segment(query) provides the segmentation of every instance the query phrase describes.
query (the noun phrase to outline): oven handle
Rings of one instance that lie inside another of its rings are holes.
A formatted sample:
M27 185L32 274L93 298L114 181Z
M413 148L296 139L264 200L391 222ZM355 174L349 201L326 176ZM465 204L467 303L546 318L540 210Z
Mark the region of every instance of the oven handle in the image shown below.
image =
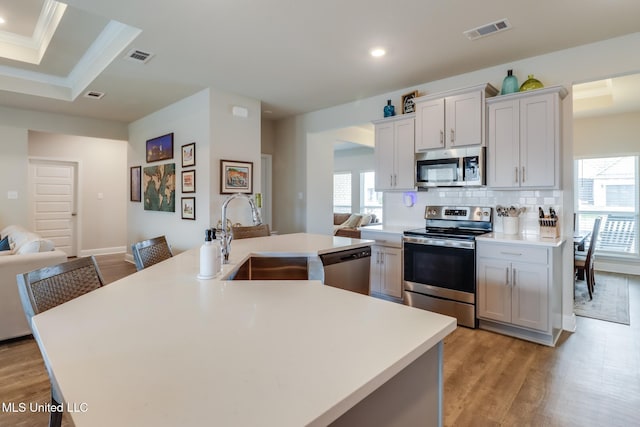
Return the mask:
M464 240L448 239L430 238L426 238L403 236L403 242L417 244L433 246L451 247L461 249L475 250L475 241Z

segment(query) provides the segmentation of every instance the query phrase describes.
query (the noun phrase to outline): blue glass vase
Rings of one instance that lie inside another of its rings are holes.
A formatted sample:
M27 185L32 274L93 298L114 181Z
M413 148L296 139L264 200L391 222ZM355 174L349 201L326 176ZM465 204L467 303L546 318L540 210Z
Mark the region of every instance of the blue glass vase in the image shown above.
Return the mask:
M519 88L518 82L516 76L513 75L513 72L510 68L506 77L504 78L501 91L501 95L503 95L518 92Z
M391 106L391 100L389 100L388 99L387 104L384 108L384 117L390 117L395 115L395 108L392 104Z

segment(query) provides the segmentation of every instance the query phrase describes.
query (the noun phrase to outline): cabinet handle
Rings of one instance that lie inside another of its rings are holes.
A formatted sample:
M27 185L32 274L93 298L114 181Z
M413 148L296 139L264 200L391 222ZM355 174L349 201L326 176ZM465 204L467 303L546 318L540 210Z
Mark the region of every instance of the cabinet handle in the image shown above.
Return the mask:
M515 167L515 182L518 183L519 181L519 174L518 167Z
M506 285L509 286L510 284L509 269L508 266L505 270L506 276Z
M512 287L516 287L516 270L514 267L512 270Z
M509 252L501 251L500 254L505 255L517 256L521 256L522 254L523 253Z
M524 183L525 181L525 168L526 167L522 166L522 175L521 182Z
M398 175L394 174L394 186L397 186L397 176Z
M442 130L440 130L440 144L443 145L444 145L444 131Z
M451 130L451 142L453 143L455 139L455 135L453 127Z
M390 187L394 186L393 185L393 174L390 174Z

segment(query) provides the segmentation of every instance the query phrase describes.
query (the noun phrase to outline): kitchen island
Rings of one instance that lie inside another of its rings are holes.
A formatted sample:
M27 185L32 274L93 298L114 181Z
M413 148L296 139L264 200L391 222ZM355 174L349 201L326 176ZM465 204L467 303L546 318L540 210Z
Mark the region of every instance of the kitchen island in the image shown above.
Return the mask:
M213 280L197 280L199 255L197 247L32 318L35 336L76 426L192 426L209 425L232 426L412 425L442 425L442 340L457 327L453 318L322 285L321 281L230 281L224 279L251 254L314 255L371 244L367 241L329 236L294 234L232 241L230 264Z

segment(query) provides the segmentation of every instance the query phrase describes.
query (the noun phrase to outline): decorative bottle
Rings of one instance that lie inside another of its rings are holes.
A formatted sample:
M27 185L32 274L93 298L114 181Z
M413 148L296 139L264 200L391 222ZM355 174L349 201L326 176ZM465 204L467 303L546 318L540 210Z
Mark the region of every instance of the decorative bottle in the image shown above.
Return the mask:
M198 276L199 279L210 279L214 277L217 271L215 266L216 250L216 245L213 245L212 240L212 236L213 234L211 229L205 229L205 240L204 244L200 247L200 272Z
M502 95L518 92L519 91L519 87L517 79L513 74L513 70L509 69L506 76L503 81L501 92L501 96Z
M391 104L391 100L387 100L387 104L384 108L384 117L390 117L395 115L395 107Z

